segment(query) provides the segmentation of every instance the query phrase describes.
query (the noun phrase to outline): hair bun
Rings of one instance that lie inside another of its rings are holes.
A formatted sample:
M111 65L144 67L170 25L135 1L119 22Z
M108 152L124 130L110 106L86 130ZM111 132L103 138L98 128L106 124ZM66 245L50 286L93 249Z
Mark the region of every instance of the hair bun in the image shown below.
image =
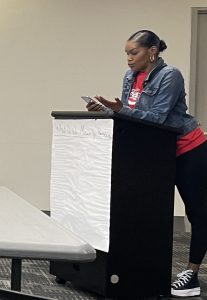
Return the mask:
M164 42L166 41L160 40L159 48L159 52L160 52L164 51L167 47L166 43Z

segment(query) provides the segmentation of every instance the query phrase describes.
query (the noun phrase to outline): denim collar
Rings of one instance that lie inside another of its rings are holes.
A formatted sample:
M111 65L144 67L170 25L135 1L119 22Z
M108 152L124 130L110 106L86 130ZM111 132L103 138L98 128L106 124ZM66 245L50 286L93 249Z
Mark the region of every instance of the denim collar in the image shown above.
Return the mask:
M166 66L167 66L167 65L161 57L159 57L155 66L150 72L145 79L143 85L146 85L159 71ZM132 72L132 70L128 76L127 75L127 80L130 81L134 81L136 77L139 72Z

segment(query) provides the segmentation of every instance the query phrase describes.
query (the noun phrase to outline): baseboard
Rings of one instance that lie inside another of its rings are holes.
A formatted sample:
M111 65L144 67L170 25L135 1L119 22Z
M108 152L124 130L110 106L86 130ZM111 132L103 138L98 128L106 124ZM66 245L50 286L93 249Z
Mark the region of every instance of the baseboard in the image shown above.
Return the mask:
M178 231L185 232L185 217L183 216L174 216L174 231Z

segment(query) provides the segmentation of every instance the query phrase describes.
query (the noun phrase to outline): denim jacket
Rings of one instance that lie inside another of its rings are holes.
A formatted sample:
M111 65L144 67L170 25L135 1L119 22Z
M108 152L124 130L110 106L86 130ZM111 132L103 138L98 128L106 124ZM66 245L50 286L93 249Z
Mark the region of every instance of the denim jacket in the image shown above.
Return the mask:
M119 113L128 116L153 122L180 129L181 131L181 135L184 135L198 127L198 123L194 117L186 113L187 107L185 97L184 80L180 71L175 68L165 64L162 58L159 58L156 67L148 74L143 83L143 88L139 100L136 102L134 110L128 106L128 98L137 74L130 70L126 72L123 82L122 98L123 106Z

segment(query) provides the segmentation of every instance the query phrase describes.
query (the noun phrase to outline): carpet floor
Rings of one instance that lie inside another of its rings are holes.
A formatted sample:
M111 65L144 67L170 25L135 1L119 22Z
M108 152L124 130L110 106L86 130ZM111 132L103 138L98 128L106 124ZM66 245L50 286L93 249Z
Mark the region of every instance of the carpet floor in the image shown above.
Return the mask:
M49 261L27 260L23 260L22 267L22 292L29 294L36 295L62 300L100 300L104 298L80 289L75 288L68 282L64 285L57 284L54 276L49 273ZM177 273L181 272L186 267L188 258L187 254L189 250L189 246L190 234L186 233L174 232L173 261L173 266L172 273L173 279L175 278ZM10 289L10 282L11 260L2 258L0 261L0 288L6 289ZM200 270L199 274L199 278L202 292L201 297L194 298L194 300L199 299L207 299L207 257L206 257Z

